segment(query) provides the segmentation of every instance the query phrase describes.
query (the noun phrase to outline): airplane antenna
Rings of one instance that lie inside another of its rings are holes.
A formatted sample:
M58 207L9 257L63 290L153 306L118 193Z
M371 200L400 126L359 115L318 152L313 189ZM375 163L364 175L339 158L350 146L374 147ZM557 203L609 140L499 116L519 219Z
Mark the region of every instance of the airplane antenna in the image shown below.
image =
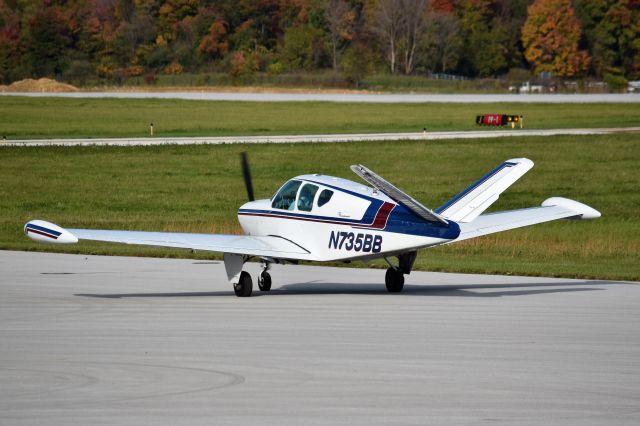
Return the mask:
M246 188L249 201L255 201L252 182L250 170L248 160L247 153L242 151L241 156L242 170Z

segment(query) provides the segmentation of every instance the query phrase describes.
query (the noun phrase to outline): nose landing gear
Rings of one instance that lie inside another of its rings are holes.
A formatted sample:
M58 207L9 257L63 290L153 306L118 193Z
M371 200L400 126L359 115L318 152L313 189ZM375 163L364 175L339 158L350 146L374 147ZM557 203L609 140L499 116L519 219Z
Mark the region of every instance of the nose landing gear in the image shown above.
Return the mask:
M258 284L260 291L266 292L270 291L272 282L271 277L268 271L270 268L270 262L263 262L262 266L264 270L260 274L258 278Z

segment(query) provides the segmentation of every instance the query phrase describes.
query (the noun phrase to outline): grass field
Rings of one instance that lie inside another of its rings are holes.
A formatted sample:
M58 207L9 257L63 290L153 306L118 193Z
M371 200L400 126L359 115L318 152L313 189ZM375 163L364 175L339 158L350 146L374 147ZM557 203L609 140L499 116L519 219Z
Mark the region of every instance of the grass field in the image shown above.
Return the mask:
M358 162L366 165L390 180L430 207L436 207L505 159L523 156L535 161L537 166L505 193L492 209L501 210L532 206L551 196L566 196L586 203L604 213L598 221L560 221L499 234L448 246L421 251L415 267L428 270L640 280L640 168L640 134L622 134L610 136L505 138L476 140L374 142L331 144L122 147L30 148L0 148L0 249L47 250L80 253L169 256L209 258L216 254L85 242L70 246L47 246L33 243L22 234L22 226L28 219L41 218L69 227L227 233L239 231L235 211L246 198L239 167L239 151L249 151L257 197L267 198L287 179L298 174L316 172L358 180L349 170L349 165Z
M637 126L640 122L640 104L480 104L476 105L454 104L353 104L312 102L290 103L221 102L172 100L33 98L1 96L0 101L0 135L12 139L41 138L138 137L148 136L150 123L154 123L155 136L191 136L350 133L421 131L425 127L431 131L478 129L474 119L477 114L499 113L524 115L526 128L553 128Z

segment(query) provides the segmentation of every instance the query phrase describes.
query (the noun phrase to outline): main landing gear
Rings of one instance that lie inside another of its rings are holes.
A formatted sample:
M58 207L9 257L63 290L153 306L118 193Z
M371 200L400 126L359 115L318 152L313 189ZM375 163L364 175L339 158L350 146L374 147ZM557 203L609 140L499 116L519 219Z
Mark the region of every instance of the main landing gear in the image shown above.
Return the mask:
M251 296L253 289L253 284L251 276L248 272L242 270L243 265L247 258L241 255L224 253L224 258L225 266L229 281L233 284L235 295L239 297L247 297ZM404 286L404 274L410 274L418 252L410 252L398 255L398 266L394 266L388 258L384 257L390 267L386 270L385 281L387 291L391 293L398 293L402 291ZM260 291L266 292L271 290L272 281L269 272L271 262L263 258L262 266L262 270L257 280Z
M233 285L235 295L239 297L250 297L253 290L253 284L251 276L248 272L242 270L243 264L248 259L240 255L228 254L224 254L225 267L227 270L228 279ZM270 262L263 260L262 265L262 271L257 279L259 290L265 292L270 291L272 283L271 277L268 271L270 268Z
M388 292L393 293L398 293L402 291L404 284L404 274L398 269L393 267L389 267L386 272L385 278L385 282L386 286Z
M388 258L385 258L390 267L386 270L385 281L387 291L391 293L398 293L402 291L404 286L404 274L410 274L418 252L409 252L397 256L398 260L398 266L394 266L389 260Z
M251 296L253 287L252 280L250 275L247 271L242 271L239 278L238 283L234 284L234 291L236 296L241 297L247 297Z

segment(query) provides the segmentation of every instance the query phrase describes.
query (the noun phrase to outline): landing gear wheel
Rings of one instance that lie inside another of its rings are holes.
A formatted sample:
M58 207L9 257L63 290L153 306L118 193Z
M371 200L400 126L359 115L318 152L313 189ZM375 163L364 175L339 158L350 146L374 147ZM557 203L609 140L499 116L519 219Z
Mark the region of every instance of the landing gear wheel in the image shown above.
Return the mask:
M252 292L252 280L250 274L242 270L238 283L234 285L234 291L236 296L241 297L247 297L251 296Z
M270 291L272 282L271 277L269 273L265 271L263 271L260 275L258 279L258 285L260 290L264 292L269 291Z
M394 293L398 293L402 291L404 284L404 276L402 272L397 269L392 268L388 268L386 273L385 280L386 287L389 292Z

